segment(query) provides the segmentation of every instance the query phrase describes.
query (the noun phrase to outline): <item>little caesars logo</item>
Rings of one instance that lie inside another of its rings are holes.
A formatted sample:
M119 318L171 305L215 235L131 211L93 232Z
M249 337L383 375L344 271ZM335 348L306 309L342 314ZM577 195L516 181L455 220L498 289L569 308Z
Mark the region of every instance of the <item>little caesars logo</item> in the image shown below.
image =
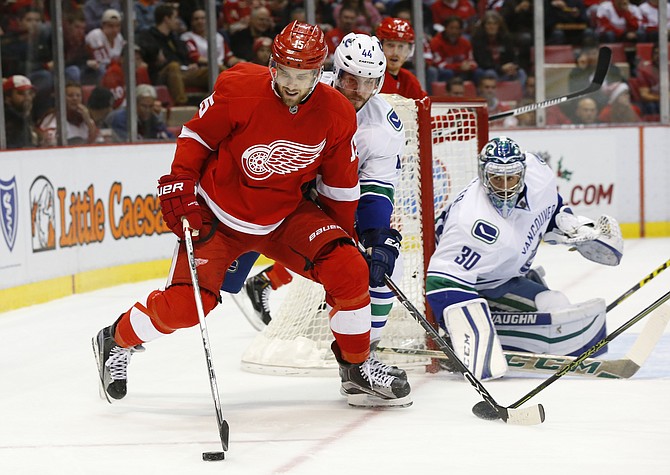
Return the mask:
M275 174L288 174L307 167L314 163L324 148L326 143L325 138L321 143L314 145L307 145L284 140L275 141L268 145L262 144L254 145L243 152L241 159L244 172L253 180L264 180Z

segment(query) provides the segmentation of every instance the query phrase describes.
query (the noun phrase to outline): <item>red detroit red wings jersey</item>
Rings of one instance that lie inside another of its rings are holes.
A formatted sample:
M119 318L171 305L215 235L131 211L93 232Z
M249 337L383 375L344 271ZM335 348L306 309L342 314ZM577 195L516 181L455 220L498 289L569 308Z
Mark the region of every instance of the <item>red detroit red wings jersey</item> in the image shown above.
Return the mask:
M357 127L354 107L338 91L319 83L307 102L299 105L295 114L274 93L268 68L243 62L219 75L213 94L201 103L199 112L185 124L177 141L177 148L172 166L172 174L186 174L200 180L199 192L220 221L231 228L250 234L267 234L279 226L284 218L296 209L302 198L302 185L316 178L322 208L347 232L353 235L354 214L359 194L357 167L358 161L353 150L353 136Z
M397 94L409 99L421 99L427 96L427 94L422 88L417 78L409 71L403 68L401 68L396 78L387 71L385 73L384 83L380 92L390 94Z

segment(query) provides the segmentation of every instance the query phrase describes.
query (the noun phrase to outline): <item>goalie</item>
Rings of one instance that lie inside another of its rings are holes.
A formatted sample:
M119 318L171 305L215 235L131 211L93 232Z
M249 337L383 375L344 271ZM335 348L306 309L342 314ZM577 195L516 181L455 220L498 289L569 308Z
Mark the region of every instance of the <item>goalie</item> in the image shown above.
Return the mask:
M602 216L596 221L573 214L557 192L555 174L541 158L531 153L523 152L515 141L501 135L488 142L478 156L478 175L437 219L437 246L429 265L426 284L427 299L440 325L447 333L460 360L481 380L503 376L508 368L502 349L564 355L578 355L606 335L606 305L604 299L594 299L572 305L562 292L549 289L543 279L543 270L530 268L541 241L574 247L585 258L604 265L618 265L622 256L623 242L618 223L612 217Z

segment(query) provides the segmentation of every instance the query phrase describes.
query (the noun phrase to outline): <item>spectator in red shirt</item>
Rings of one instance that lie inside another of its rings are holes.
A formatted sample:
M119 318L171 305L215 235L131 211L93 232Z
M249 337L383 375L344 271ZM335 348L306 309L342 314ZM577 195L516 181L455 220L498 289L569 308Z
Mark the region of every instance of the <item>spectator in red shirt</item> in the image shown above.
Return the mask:
M380 92L390 94L398 94L404 97L414 99L421 99L427 96L417 78L408 70L402 67L406 60L414 53L414 31L410 24L405 20L397 18L385 18L377 29L376 35L382 43L383 50L387 60L387 64L383 87Z
M656 114L660 114L660 83L659 60L659 55L658 44L655 44L652 49L652 57L651 61L646 61L639 66L637 70L637 74L642 110L645 115Z
M438 69L438 80L447 82L456 75L466 80L474 80L475 72L477 68L477 64L474 60L471 44L469 40L462 36L463 20L456 16L451 16L446 19L443 24L444 30L433 37L430 43L430 47L433 53L433 63Z
M332 63L332 56L336 48L339 44L343 37L352 32L359 34L363 31L356 30L355 27L359 13L357 8L352 5L345 5L338 11L337 23L336 27L332 29L325 34L325 41L328 48L328 63Z
M639 108L631 103L630 92L628 85L624 82L620 82L612 92L610 96L609 102L601 111L599 115L599 120L604 123L633 123L641 121L640 112Z
M446 19L452 16L456 16L462 19L464 23L464 32L469 33L477 18L477 13L472 3L468 0L435 0L431 7L432 17L435 29L439 32Z
M253 3L246 0L226 0L223 4L218 20L218 28L224 28L231 34L244 28L248 27L252 9L250 4Z

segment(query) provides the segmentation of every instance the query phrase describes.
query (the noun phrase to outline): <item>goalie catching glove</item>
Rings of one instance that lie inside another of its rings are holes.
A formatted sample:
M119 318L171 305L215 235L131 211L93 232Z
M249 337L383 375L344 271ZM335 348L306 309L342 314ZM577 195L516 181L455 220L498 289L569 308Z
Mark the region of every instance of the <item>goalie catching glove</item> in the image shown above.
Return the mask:
M398 231L390 228L374 228L367 230L361 234L360 239L365 251L364 256L369 264L369 282L371 287L379 287L385 285L384 275L391 276L395 266L395 262L399 255L402 237Z
M612 217L605 215L600 216L597 221L581 216L575 216L569 208L563 208L555 217L556 227L545 234L544 241L553 244L563 244L572 246L584 257L596 263L612 266L616 266L620 263L623 253L623 240L620 228L617 221Z
M199 230L202 226L202 217L200 207L195 194L195 180L188 176L184 175L175 176L173 175L165 175L159 179L158 194L160 201L163 218L167 225L178 237L183 238L184 234L182 222L183 216L188 220L190 227L194 230L193 237L195 241Z

